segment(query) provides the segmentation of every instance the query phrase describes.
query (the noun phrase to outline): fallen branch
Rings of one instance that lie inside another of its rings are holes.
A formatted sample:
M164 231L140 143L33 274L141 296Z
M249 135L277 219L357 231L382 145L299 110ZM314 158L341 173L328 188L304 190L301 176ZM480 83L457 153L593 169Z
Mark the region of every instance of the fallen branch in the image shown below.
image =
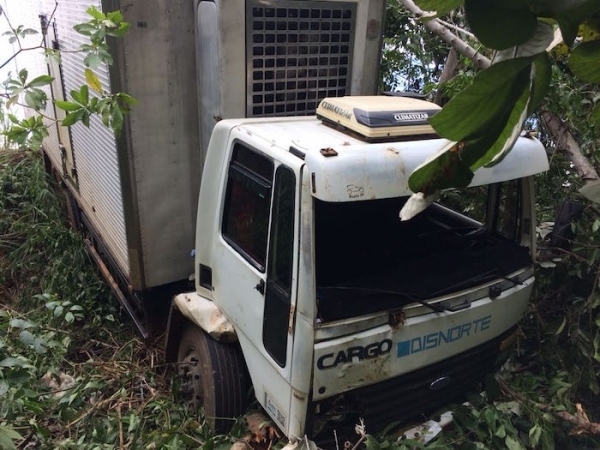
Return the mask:
M600 435L600 423L590 422L580 403L576 404L577 411L575 415L569 413L565 411L555 411L551 406L536 402L521 394L511 390L503 380L499 380L499 382L502 392L520 402L528 404L542 411L549 413L555 417L574 426L574 428L570 434L581 434Z

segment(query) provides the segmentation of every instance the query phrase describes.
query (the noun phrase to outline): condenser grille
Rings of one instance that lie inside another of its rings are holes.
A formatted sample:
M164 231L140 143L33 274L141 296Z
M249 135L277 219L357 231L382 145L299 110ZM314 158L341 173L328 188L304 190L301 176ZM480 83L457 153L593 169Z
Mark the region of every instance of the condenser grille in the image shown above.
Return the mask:
M356 11L356 3L328 2L309 2L293 1L278 1L276 6L266 6L255 0L247 3L247 111L248 117L298 115L309 115L314 114L320 100L329 96L342 96L349 94Z

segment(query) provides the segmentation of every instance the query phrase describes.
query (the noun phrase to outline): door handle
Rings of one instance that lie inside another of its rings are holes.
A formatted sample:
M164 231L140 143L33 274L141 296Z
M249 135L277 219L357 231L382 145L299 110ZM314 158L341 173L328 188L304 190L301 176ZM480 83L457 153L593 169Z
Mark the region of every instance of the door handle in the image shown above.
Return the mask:
M265 291L265 283L264 279L260 279L260 280L256 286L255 287L256 290L263 295L264 295Z

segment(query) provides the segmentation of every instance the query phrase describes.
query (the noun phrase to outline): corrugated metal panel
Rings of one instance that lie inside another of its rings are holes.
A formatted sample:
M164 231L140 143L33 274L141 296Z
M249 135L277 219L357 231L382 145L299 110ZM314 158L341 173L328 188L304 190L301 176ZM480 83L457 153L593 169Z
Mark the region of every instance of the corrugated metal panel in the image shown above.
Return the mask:
M72 126L72 141L79 181L79 192L78 199L82 208L123 272L129 276L129 267L120 176L117 155L117 148L113 132L102 124L99 118L92 117L89 129L80 123ZM57 26L56 30L60 49L65 51L62 55L62 70L66 92L77 89L86 82L84 75L83 53L72 53L88 40L73 29L75 24L87 21L89 17L85 11L91 4L101 10L100 1L60 0L55 16ZM108 68L104 65L95 70L106 91L110 89ZM54 7L54 1L47 1L43 12L50 16ZM53 147L52 153L57 152L56 147ZM53 139L54 145L57 146L57 141Z
M74 150L77 155L77 168L81 179L79 201L94 227L110 250L112 255L125 274L129 274L128 258L120 180L115 141L112 131L104 127L98 118L92 118L90 130L79 124L72 127ZM87 20L86 8L92 5L101 8L99 1L61 0L54 16L58 25L57 32L61 49L69 51L77 50L82 43L86 42L85 37L80 35L73 30L73 25ZM41 31L39 14L47 14L50 18L55 6L54 0L7 1L7 11L12 23ZM75 53L64 53L62 57L64 79L67 92L86 83L83 73L83 55ZM41 50L20 53L16 63L17 70L27 68L30 78L48 73L48 68ZM48 130L50 135L43 143L54 165L60 168L62 163L56 127L51 125ZM105 87L109 90L108 71L107 67L101 67L95 71ZM42 33L27 38L26 44L32 46L40 45ZM44 114L54 118L54 110L50 101Z

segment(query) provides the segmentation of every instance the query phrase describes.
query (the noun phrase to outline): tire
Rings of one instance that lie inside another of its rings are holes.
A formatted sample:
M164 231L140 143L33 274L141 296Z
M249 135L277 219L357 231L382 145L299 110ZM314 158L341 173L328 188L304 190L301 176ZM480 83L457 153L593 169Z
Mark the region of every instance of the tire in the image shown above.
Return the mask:
M181 381L181 391L184 398L193 409L197 410L203 405L205 420L213 431L220 433L227 433L235 423L235 419L246 412L247 389L244 360L237 345L217 342L196 326L190 325L184 330L179 344L178 355L178 370Z

